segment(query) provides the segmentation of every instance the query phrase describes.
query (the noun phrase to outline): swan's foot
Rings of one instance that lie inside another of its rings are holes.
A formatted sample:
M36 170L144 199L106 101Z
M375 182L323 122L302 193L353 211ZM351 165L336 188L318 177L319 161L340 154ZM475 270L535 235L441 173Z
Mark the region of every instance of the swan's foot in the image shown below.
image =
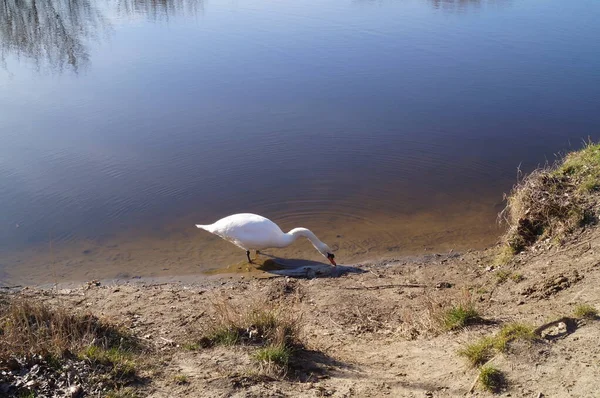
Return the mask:
M248 261L249 263L253 263L250 257L250 252L248 249L246 252Z

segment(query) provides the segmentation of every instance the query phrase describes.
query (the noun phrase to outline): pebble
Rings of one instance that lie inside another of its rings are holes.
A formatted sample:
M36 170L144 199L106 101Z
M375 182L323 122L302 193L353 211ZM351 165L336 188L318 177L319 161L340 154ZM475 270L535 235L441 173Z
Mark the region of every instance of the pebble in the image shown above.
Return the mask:
M80 397L83 393L83 388L79 385L74 385L69 388L69 394L71 398L76 398Z

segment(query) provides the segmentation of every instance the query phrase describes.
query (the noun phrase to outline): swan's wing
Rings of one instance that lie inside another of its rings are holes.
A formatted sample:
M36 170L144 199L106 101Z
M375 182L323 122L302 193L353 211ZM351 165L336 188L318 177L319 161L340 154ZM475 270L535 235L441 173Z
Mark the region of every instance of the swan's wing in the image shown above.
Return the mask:
M252 249L259 250L274 247L280 247L284 235L280 228L273 222L261 216L250 214L242 214L231 216L218 221L216 227L214 233L244 249L248 250Z

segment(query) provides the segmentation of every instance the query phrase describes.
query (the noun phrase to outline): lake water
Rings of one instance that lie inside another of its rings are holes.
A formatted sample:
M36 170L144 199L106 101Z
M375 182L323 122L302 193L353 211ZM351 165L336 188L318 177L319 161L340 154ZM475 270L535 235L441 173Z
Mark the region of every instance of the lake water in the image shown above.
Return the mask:
M515 181L518 167L525 171L554 158L558 152L579 148L583 139L600 139L600 2L596 0L311 0L300 1L228 0L0 0L0 280L25 283L136 276L185 275L244 262L245 254L235 247L193 227L235 212L256 212L277 221L284 229L306 226L336 250L336 257L343 264L408 254L484 247L495 242L501 230L495 222L504 194ZM273 253L287 257L323 260L306 241Z

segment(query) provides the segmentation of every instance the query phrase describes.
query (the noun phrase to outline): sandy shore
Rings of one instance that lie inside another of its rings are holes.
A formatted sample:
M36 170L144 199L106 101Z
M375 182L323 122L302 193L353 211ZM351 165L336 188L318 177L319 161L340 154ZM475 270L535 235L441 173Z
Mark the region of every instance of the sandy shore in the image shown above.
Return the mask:
M90 312L123 326L147 345L148 350L139 371L140 379L131 385L137 396L163 397L178 396L217 397L351 397L429 397L486 396L492 394L471 387L479 372L457 353L466 344L495 333L505 324L515 322L538 326L561 316L572 316L576 305L584 303L600 308L600 231L593 229L578 236L561 248L536 247L500 267L494 265L494 250L432 255L364 264L334 275L329 273L261 278L240 274L200 279L186 283L163 280L142 280L94 283L48 288L24 288L13 294ZM530 344L514 345L509 351L495 356L492 363L506 375L507 383L500 392L503 396L534 397L595 397L600 389L600 322L592 320L577 321L577 329L553 339L545 338ZM302 357L293 363L285 377L260 377L260 369L252 357L253 347L244 346L202 348L194 346L214 321L219 302L240 309L261 300L301 315L300 337L304 347ZM440 329L435 322L436 309L466 301L472 302L485 322L451 331Z

